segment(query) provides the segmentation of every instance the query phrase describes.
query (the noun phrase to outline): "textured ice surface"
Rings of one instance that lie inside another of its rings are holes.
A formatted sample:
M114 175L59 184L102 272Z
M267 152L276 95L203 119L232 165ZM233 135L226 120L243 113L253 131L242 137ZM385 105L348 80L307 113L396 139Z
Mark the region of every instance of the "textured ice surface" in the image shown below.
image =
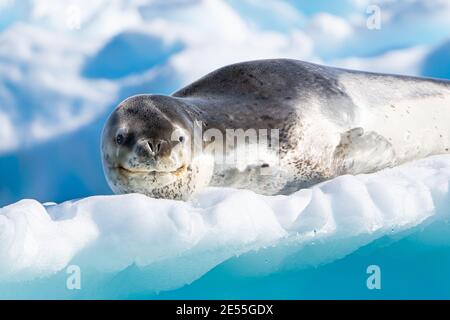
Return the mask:
M169 94L214 69L235 62L265 58L290 58L371 71L449 77L447 41L450 24L450 2L444 0L424 3L420 1L383 1L383 14L392 18L383 20L383 27L375 32L366 28L366 10L371 1L347 1L337 4L332 1L288 1L268 0L261 2L250 0L157 0L153 1L131 0L81 0L75 2L42 0L0 1L0 168L0 206L26 198L57 202L99 194L107 194L109 190L102 173L99 149L101 130L108 115L121 100L131 95L145 93Z
M234 272L248 276L260 276L325 264L340 258L385 235L401 235L409 229L436 221L447 223L449 212L450 155L436 156L372 174L355 176L342 176L308 189L301 190L289 196L263 196L244 190L210 188L189 202L154 199L142 195L98 196L58 204L42 204L33 200L24 200L0 209L0 296L12 295L21 286L45 283L45 288L55 295L52 286L64 287L66 266L77 264L89 281L85 281L83 296L97 295L106 296L172 290L192 282L230 258L240 256L234 264ZM449 244L449 235L435 233L432 239L445 245ZM33 289L27 289L27 294L32 295ZM63 297L69 294L61 288Z

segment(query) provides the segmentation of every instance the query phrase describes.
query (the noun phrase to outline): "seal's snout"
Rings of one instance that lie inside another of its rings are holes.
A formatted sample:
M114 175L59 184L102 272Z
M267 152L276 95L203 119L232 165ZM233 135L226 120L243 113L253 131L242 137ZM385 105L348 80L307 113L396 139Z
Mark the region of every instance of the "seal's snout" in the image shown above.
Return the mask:
M149 139L149 141L147 141L147 145L148 145L152 153L156 156L166 156L170 155L171 151L170 145L168 141L156 139Z
M149 157L155 158L164 157L170 156L171 150L170 144L168 141L161 139L156 139L151 138L147 139L143 139L138 142L136 148L136 154L140 157L144 158Z

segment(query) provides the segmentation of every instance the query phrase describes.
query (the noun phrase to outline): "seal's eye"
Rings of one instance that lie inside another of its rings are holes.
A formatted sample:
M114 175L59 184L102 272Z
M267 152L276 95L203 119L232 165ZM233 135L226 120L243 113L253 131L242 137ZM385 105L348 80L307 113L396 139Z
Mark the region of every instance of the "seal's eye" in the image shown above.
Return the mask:
M180 142L184 142L185 139L184 136L180 136L179 139Z
M123 144L125 139L125 138L123 134L119 133L118 135L117 133L116 139L116 143L119 145Z

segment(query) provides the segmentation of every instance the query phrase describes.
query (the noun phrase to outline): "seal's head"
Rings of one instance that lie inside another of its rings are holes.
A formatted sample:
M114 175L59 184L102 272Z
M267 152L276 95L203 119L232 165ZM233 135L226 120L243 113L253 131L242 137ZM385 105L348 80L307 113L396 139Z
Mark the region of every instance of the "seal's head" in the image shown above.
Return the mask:
M155 95L137 95L129 98L122 102L110 116L104 128L102 136L102 155L104 171L109 185L115 193L142 193L156 198L186 199L203 184L199 169L192 152L194 147L192 141L195 119L187 104L181 99L167 96Z

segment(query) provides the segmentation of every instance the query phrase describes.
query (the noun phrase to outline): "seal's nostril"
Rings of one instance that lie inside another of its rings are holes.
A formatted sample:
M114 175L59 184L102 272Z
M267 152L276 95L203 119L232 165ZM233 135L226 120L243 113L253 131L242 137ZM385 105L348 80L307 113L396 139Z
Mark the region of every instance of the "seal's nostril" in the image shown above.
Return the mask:
M148 146L151 152L155 154L158 154L162 149L162 143L160 142L154 143L156 142L147 141Z

